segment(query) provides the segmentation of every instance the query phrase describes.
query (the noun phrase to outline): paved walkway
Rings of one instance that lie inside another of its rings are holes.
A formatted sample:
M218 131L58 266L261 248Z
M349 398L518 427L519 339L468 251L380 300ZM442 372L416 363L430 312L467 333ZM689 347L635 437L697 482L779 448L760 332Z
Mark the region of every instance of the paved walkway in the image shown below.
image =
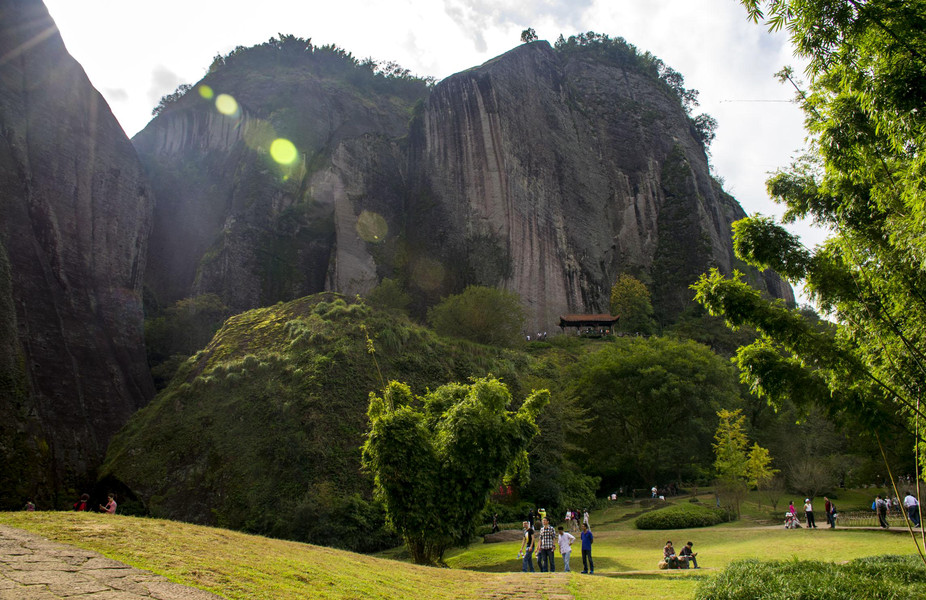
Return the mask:
M171 582L162 576L131 567L93 552L50 541L40 536L18 529L0 525L0 600L55 600L66 598L93 600L220 600L220 596Z

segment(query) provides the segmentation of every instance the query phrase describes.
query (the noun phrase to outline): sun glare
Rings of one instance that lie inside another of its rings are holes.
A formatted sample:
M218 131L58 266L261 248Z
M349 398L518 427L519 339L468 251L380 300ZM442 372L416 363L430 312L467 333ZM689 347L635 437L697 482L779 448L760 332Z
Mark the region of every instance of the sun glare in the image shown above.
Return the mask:
M217 96L215 103L217 109L222 114L228 116L235 116L238 112L238 103L233 97L227 94L221 94Z
M294 144L290 141L284 138L277 138L270 144L270 153L272 158L277 162L284 165L292 164L298 157L298 152Z

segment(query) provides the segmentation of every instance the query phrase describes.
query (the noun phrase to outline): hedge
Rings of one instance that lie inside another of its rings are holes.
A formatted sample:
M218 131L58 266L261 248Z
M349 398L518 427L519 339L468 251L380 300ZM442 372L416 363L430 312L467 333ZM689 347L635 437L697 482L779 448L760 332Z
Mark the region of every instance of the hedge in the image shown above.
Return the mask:
M636 519L635 524L636 528L647 530L680 529L712 526L729 520L727 512L722 509L693 504L682 504L680 505L673 505L647 513Z
M869 599L912 600L926 597L926 567L917 556L884 555L853 560L844 564L816 561L767 561L748 560L733 562L718 575L702 582L695 594L695 600L789 600L796 598L803 600L840 600Z

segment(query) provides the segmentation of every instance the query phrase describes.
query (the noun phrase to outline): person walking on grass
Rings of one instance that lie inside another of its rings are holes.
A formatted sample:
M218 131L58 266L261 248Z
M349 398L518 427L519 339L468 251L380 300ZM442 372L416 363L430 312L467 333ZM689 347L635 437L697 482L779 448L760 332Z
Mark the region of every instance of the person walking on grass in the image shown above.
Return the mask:
M569 533L564 531L564 529L561 525L558 529L558 546L563 559L564 567L564 572L570 572L570 566L571 546L576 538Z
M522 572L535 572L533 564L533 554L535 547L534 531L532 525L527 520L522 523L524 531L522 544L518 554L519 557L523 557L522 564Z
M538 564L541 572L555 572L555 559L554 550L556 542L556 532L549 522L548 518L545 517L541 520L543 525L539 533L540 540L539 541Z
M594 566L592 556L593 535L587 523L583 523L581 537L581 547L583 566L582 574L594 574Z

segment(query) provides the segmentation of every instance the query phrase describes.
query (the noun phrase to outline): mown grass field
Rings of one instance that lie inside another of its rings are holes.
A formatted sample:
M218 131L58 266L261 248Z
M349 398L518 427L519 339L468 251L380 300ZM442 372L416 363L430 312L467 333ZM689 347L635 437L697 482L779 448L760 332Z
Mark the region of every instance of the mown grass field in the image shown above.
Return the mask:
M33 531L51 539L98 551L111 558L167 576L170 580L206 589L230 599L363 598L413 598L420 600L451 598L484 598L492 592L502 590L536 598L562 594L581 600L666 597L692 598L699 582L716 574L731 561L747 558L766 560L810 559L839 562L870 555L915 553L911 538L903 532L856 529L785 530L778 526L759 525L755 518L708 528L673 531L641 531L633 528L633 518L641 507L617 504L592 514L596 575L521 575L517 542L479 543L449 552L445 558L450 569L420 567L400 561L164 520L68 512L0 513L0 523ZM669 538L678 546L693 540L702 570L656 571L663 545ZM577 543L573 559L573 570L581 571L581 554Z

